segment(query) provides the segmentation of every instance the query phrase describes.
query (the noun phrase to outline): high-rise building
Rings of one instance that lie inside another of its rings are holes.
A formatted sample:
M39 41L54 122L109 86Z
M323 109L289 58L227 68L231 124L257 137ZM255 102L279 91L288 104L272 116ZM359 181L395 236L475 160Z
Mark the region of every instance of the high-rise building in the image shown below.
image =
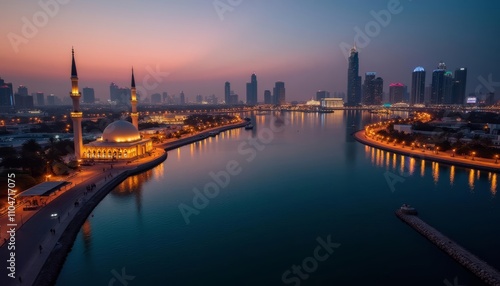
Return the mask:
M264 93L264 103L267 104L273 104L273 99L271 93L271 91L269 90L265 90Z
M44 106L45 104L45 97L43 92L37 92L36 95L36 101L38 106Z
M416 104L422 104L424 103L425 93L425 78L426 74L424 68L420 66L415 68L412 74L412 83L410 99L410 103L411 105Z
M257 89L257 79L255 74L254 72L251 76L251 80L250 82L246 84L246 103L250 105L256 105L257 103L257 98L258 100L257 94L258 90Z
M452 93L452 104L463 104L465 103L466 95L465 97L466 92L467 70L466 68L459 68L455 70L453 86Z
M443 102L441 103L448 104L452 104L452 95L454 86L454 82L453 73L450 71L446 71L444 75L443 85L444 89L443 94Z
M47 105L52 106L56 105L56 98L54 94L51 94L47 96Z
M181 91L180 96L180 105L185 105L186 103L185 95L183 91Z
M380 77L378 77L373 80L374 84L373 100L373 104L375 105L379 105L382 104L383 100L384 93L383 90L383 79Z
M234 91L231 90L230 93L230 103L228 104L238 104L239 102L239 98L238 94L235 94Z
M392 103L397 103L402 102L404 101L404 97L406 93L406 87L404 84L400 83L391 83L389 86L389 102Z
M12 107L14 106L14 102L13 93L12 83L7 83L2 79L0 77L0 106L3 107Z
M230 99L231 93L230 82L226 81L224 87L224 98L225 104L231 104L231 97Z
M362 93L363 101L362 99L363 104L368 105L373 105L374 103L374 97L375 89L374 85L375 83L374 81L376 77L376 73L374 72L366 72L365 75L365 79L362 88Z
M348 72L347 81L348 79L347 88L347 106L358 106L361 102L361 78L359 75L359 61L358 52L355 45L351 48L348 63Z
M202 104L203 102L203 96L201 95L196 95L196 99L195 99L197 104Z
M94 104L95 102L95 93L93 88L86 87L82 89L83 95L83 102L87 104Z
M16 93L14 97L15 105L16 108L21 109L26 109L33 108L33 96Z
M277 83L276 81L273 91L274 104L278 105L282 105L286 103L285 84L284 82L278 81Z
M433 71L432 75L431 94L430 103L433 104L443 104L445 101L445 94L446 90L445 85L445 81L446 65L442 62L438 63L438 68Z
M22 96L28 96L28 88L25 86L21 85L18 87L18 91L17 93Z
M321 101L321 99L326 98L330 98L330 93L328 91L320 90L316 92L316 101Z
M160 104L162 101L162 95L159 93L155 93L151 95L151 103L154 104Z

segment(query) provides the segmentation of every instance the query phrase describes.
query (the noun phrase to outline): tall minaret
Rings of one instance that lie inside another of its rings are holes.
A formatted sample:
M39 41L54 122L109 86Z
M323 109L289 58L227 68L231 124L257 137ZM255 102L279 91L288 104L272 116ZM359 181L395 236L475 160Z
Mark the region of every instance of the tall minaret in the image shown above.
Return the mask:
M136 89L134 76L133 67L132 69L131 88L131 104L132 110L131 115L132 123L136 128L138 131L138 115L139 115L137 111L137 102Z
M82 156L83 145L82 140L82 113L80 109L80 103L81 93L79 93L77 72L74 55L74 51L72 48L72 59L71 78L72 88L70 94L73 104L73 112L70 113L73 123L74 142L75 156L77 160L80 160Z

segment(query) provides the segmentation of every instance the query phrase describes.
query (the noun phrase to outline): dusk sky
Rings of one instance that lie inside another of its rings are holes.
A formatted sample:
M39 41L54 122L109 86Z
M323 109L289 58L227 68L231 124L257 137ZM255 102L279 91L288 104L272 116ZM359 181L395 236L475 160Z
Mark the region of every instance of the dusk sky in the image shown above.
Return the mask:
M167 0L127 0L113 1L91 0L62 0L16 1L3 1L0 30L3 39L0 43L0 77L15 86L26 85L30 93L40 91L61 97L68 96L70 89L71 46L75 48L80 88L93 87L99 99L109 100L109 86L112 81L123 87L130 85L130 68L134 66L137 84L144 96L163 91L177 95L182 89L192 102L197 94L223 96L225 81L230 81L233 90L245 100L245 85L254 71L258 76L258 101L263 101L264 89L272 89L276 81L285 81L287 101L310 99L318 89L345 92L347 87L347 61L340 46L352 46L358 29L369 35L358 41L361 75L368 71L374 71L384 79L384 92L388 92L388 84L399 81L411 87L411 73L416 66L423 66L427 72L426 85L430 84L430 74L440 61L444 61L450 71L463 66L468 68L467 93L473 92L482 81L477 78L492 79L494 88L500 88L500 22L498 18L500 1L409 1L367 0L363 1L229 0ZM375 14L382 10L390 11L391 19L377 22ZM52 3L50 13L45 12L40 3ZM156 75L149 74L156 70L161 72Z

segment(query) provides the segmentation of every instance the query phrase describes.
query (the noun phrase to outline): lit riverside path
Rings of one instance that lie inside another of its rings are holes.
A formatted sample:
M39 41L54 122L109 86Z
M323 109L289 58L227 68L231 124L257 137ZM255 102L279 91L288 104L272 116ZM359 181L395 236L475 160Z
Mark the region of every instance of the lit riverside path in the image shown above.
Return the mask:
M246 122L237 123L209 129L183 138L156 145L153 155L135 160L128 165L126 161L120 162L113 162L113 169L110 169L110 163L97 163L93 166L84 166L81 172L66 181L71 181L73 184L60 191L56 198L52 199L47 205L35 211L23 211L21 207L16 210L16 235L15 248L16 268L15 279L8 277L7 263L11 251L7 249L7 244L3 244L0 248L0 285L4 286L13 285L33 285L52 249L56 247L61 235L72 220L74 216L86 201L90 200L110 178L105 178L111 173L114 177L127 170L131 170L142 164L150 162L162 156L165 152L162 148L171 149L200 140L205 139L210 131L219 130L223 131L244 126ZM2 234L2 242L6 235L8 219L7 213L0 216L0 222ZM86 186L96 183L96 188L85 196ZM52 213L57 213L61 220L51 218ZM75 201L80 201L79 206L75 206ZM55 234L50 233L50 229L55 229ZM39 245L42 245L42 252L39 251ZM20 284L19 275L23 279ZM21 227L21 213L23 222ZM102 168L106 168L104 174Z
M490 159L475 157L472 161L472 157L468 154L465 159L464 156L459 154L454 154L451 152L438 151L437 153L433 150L428 150L422 151L422 147L416 147L413 151L411 146L402 146L402 142L396 142L395 147L392 139L389 143L385 140L379 141L365 134L365 130L361 130L354 133L353 135L356 140L366 145L380 149L421 159L439 162L446 164L448 164L496 172L500 172L500 159L497 164L495 159ZM384 129L383 127L378 129Z

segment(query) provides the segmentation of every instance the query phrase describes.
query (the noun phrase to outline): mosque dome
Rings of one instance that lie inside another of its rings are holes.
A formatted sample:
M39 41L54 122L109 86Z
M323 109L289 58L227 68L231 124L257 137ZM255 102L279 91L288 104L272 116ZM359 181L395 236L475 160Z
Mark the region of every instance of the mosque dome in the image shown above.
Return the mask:
M139 131L135 127L134 125L127 121L123 120L119 120L113 122L106 127L103 132L102 137L103 142L114 142L118 143L123 142L132 142L140 140L141 138Z

